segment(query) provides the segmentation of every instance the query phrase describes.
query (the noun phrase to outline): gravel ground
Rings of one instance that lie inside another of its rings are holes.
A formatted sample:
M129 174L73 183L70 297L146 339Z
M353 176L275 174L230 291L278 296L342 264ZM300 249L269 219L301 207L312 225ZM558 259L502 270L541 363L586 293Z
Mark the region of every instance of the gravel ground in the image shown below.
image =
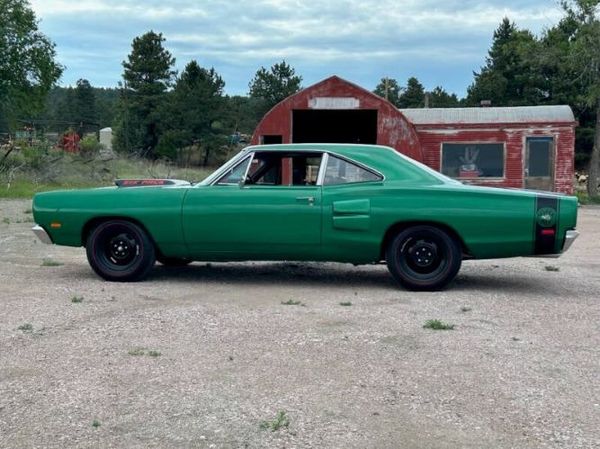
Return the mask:
M0 448L272 448L600 448L600 208L580 208L579 239L561 259L518 259L465 262L457 279L446 292L414 293L397 289L384 266L355 267L341 264L250 263L224 264L196 263L181 270L157 266L148 282L133 284L107 283L96 277L88 266L83 249L52 247L38 243L30 231L29 201L0 201L0 348ZM454 330L436 331L422 328L427 319L439 319L456 325ZM279 411L284 411L289 424L274 430L272 425ZM46 259L63 265L42 266ZM291 299L302 304L282 305Z

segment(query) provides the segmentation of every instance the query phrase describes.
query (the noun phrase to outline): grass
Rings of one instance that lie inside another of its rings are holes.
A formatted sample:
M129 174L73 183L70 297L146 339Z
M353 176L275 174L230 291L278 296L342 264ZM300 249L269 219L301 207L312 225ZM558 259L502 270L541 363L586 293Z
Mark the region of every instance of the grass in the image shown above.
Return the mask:
M546 271L552 272L556 272L560 271L560 268L555 266L550 265L546 265L545 268Z
M25 214L32 214L33 212L31 208L29 208L25 210L22 212Z
M342 306L352 306L352 302L348 301L344 301L346 302L340 302L339 305Z
M128 354L132 356L142 356L146 355L152 357L157 357L161 356L161 352L156 350L147 350L146 348L138 347L139 348L134 348L128 351Z
M85 299L81 296L74 296L71 298L71 302L74 303L79 303L83 302L83 299Z
M427 320L423 326L423 328L435 330L452 330L456 327L455 326L454 324L449 324L437 319L433 319L431 320Z
M302 302L298 300L298 301L290 299L287 301L282 301L281 304L284 305L302 305Z
M600 204L600 195L595 196L591 197L588 195L586 191L576 191L576 195L580 204L585 204L583 205L592 204Z
M31 198L36 193L53 190L89 188L114 185L114 179L123 178L174 178L192 181L200 181L214 170L207 168L196 167L190 168L180 168L161 161L152 161L138 158L118 156L110 160L95 159L79 155L74 155L55 150L51 150L46 153L42 152L32 159L31 151L25 153L13 152L8 160L15 158L15 164L25 163L24 168L17 172L9 185L4 178L0 178L0 198Z
M29 323L25 323L21 325L16 329L23 331L24 332L32 332L33 330L33 325Z
M97 428L101 426L101 424L99 420L95 419L92 423L92 427Z
M6 217L2 219L3 223L8 224L10 224L10 218Z
M56 261L50 258L43 259L42 266L47 267L53 267L62 266L63 264L63 263Z
M128 351L128 354L132 356L141 356L145 355L145 349L143 348L135 348Z
M276 416L273 420L265 420L260 422L259 427L263 430L270 430L274 432L283 428L288 428L290 424L290 420L285 411L279 411Z

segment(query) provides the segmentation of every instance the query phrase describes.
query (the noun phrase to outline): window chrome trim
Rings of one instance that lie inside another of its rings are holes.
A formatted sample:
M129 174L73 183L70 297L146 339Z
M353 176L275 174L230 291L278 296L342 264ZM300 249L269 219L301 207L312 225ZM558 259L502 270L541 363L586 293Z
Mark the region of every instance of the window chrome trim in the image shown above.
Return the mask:
M227 183L219 184L220 181L231 171L231 172L240 165L246 161L246 159L250 159L243 178L241 178L245 180L254 154L254 152L249 153L245 153L243 158L225 169L221 175L217 177L218 178L209 185L213 185L211 186L218 185L238 185L238 183Z
M371 181L358 181L349 183L337 184L329 184L332 185L358 184L372 182L384 182L386 179L385 175L377 170L370 167L362 163L345 156L339 154L334 152L329 151L327 154L339 159L343 160L367 171L375 175L380 177L382 179Z
M202 181L194 185L194 187L202 186L213 185L231 168L238 164L248 154L247 147L235 155L212 173Z
M322 152L322 155L321 164L317 178L316 186L322 186L324 181L326 171L329 158L329 153L327 152Z
M240 182L240 186L242 187L246 185L246 182L250 168L254 159L256 152L252 151L249 155L250 160L249 163L248 163L242 179Z

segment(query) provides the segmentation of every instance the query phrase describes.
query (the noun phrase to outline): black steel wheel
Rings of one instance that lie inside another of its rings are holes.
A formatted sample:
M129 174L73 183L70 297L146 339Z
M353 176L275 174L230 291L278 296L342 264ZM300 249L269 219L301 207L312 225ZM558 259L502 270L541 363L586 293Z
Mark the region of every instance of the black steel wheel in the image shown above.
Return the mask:
M160 254L156 254L156 260L163 265L169 267L182 267L187 265L194 261L190 259L185 258L169 257L165 257Z
M109 281L136 281L141 280L147 276L155 263L155 246L146 233L140 226L125 220L110 220L97 225L89 235L86 244L86 251L88 260L91 266L98 275Z
M461 246L452 236L440 229L429 225L418 225L403 230L391 241L386 252L386 259L389 271L396 280L407 289L414 290L437 290L441 289L454 279L460 268L462 260Z

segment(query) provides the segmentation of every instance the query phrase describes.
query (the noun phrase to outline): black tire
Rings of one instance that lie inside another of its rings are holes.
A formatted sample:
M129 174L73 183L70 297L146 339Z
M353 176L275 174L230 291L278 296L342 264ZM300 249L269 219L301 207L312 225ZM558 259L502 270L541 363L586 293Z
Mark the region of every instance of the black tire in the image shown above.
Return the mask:
M393 277L403 286L410 290L439 290L443 288L454 279L460 268L462 260L462 253L460 244L451 236L442 230L433 226L425 225L418 225L402 230L390 243L386 251L386 259L388 268Z
M182 267L187 265L194 261L190 260L192 259L182 258L172 257L168 257L157 254L156 256L156 260L163 265L169 267Z
M126 282L143 280L149 273L155 262L155 250L154 245L144 230L134 223L124 220L111 220L98 224L87 237L86 248L87 257L90 265L97 274L108 281L115 281Z

